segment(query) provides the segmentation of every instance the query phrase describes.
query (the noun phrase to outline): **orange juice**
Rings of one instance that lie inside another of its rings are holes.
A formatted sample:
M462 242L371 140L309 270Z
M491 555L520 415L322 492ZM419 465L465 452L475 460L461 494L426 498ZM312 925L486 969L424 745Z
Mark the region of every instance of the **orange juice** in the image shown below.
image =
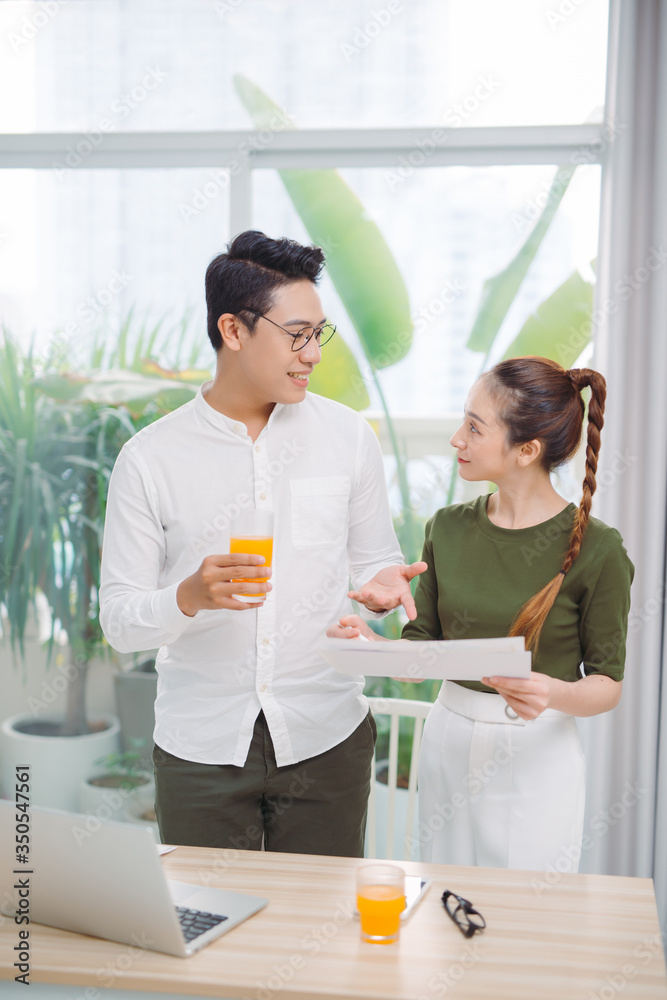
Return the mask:
M273 555L273 538L269 538L265 535L237 535L229 540L229 553L242 552L251 555L264 556L264 566L270 566ZM266 594L231 594L234 598L247 604L252 604L266 599ZM232 583L266 583L268 576L242 576L237 579L232 580Z
M363 894L357 894L357 906L361 919L361 926L363 934L376 938L385 937L389 939L398 933L400 922L400 915L405 907L405 896L399 887L388 885L377 885L369 884L363 886Z
M273 538L264 536L238 536L230 538L230 554L238 553L249 554L258 554L264 556L266 566L271 566L272 558ZM233 582L245 582L262 583L268 581L268 577L235 578ZM251 596L258 600L263 600L265 595L259 594L257 595L245 595L246 597Z

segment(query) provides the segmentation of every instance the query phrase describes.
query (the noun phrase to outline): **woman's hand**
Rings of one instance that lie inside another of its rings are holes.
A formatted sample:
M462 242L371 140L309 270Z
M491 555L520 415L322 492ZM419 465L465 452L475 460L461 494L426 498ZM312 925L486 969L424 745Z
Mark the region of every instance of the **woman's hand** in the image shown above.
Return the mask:
M371 641L384 641L384 637L380 636L370 628L370 626L358 615L353 615L342 616L339 622L330 626L327 630L327 636L337 638L357 638L362 636Z
M536 718L548 707L576 717L587 717L610 711L619 703L623 683L605 675L592 674L574 682L568 682L533 671L527 679L496 677L483 678L483 683L495 688L518 715L527 721Z
M482 683L494 688L502 696L513 711L521 718L528 721L536 718L544 711L551 706L554 679L543 673L532 671L528 678L489 677L482 679Z
M329 627L326 632L327 636L337 638L356 638L363 636L371 641L390 641L408 644L410 640L389 640L373 631L367 623L358 615L343 616L338 623ZM421 683L425 678L406 677L408 678L391 678L396 681L414 683Z

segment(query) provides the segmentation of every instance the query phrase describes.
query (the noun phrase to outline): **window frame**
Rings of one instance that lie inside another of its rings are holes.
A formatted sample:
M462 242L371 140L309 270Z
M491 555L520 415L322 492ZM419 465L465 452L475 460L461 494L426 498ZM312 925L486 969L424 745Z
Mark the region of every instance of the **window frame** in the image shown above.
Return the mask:
M229 169L230 232L239 232L252 226L252 171L262 169L399 168L407 162L415 170L447 166L464 166L601 164L603 169L609 145L607 124L603 122L592 124L543 126L398 128L394 129L239 130L200 132L106 132L101 143L85 154L85 169L187 168L196 167ZM70 149L87 140L84 132L59 132L55 133L0 133L0 169L52 169L55 162L63 162Z

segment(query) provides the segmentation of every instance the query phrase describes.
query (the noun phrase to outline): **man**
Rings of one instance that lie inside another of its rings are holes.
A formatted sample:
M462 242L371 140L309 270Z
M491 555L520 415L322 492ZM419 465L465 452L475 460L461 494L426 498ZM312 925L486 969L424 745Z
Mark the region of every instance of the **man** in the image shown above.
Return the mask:
M111 645L123 652L159 647L155 737L156 809L164 842L204 846L267 850L362 856L375 727L363 694L363 680L336 673L315 651L329 624L349 609L348 581L369 583L351 593L378 614L403 603L410 617L416 616L408 583L426 564L405 566L392 528L379 445L368 423L354 411L306 391L309 377L334 329L326 323L315 285L324 261L322 250L251 231L241 234L207 267L206 284L209 338L216 351L216 373L192 401L138 433L121 451L110 482L102 565L101 624ZM273 570L265 569L262 557L229 553L230 528L240 511L253 508L275 512ZM234 599L233 594L268 596L251 605ZM269 574L270 583L251 582Z

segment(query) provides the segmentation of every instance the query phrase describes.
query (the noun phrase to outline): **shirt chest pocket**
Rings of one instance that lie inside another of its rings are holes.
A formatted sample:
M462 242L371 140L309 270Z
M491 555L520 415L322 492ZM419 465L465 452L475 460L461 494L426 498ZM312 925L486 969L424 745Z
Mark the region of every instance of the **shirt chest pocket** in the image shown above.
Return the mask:
M346 538L350 484L350 476L334 476L298 479L294 479L290 481L291 501L291 535L294 548L301 550L322 547L331 547L342 543Z

